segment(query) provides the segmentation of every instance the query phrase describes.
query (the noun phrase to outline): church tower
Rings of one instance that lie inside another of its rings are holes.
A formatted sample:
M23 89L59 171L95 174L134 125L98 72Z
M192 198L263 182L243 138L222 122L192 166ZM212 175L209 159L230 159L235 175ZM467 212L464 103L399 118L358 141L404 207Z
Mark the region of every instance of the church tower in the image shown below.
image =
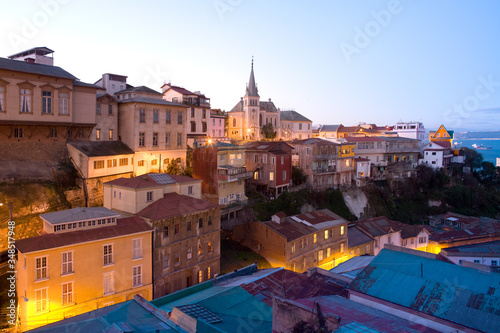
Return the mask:
M260 113L260 99L255 81L254 75L253 64L253 57L252 61L250 77L248 84L246 88L246 93L243 99L243 106L245 122L245 126L247 133L245 133L245 138L249 140L260 140L260 119L259 121Z

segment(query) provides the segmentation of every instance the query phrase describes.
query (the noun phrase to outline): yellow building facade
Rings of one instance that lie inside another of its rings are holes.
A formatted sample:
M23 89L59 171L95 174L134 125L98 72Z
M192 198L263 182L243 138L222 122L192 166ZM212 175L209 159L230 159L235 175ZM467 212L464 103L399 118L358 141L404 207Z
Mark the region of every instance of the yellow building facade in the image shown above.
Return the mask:
M18 251L18 258L16 266L17 276L17 289L19 324L23 331L117 303L132 299L137 293L148 300L152 300L152 276L151 237L152 229L142 219L135 217L120 219L89 213L90 208L76 208L87 212L80 212L80 216L85 215L94 217L61 223L54 223L52 232L40 236L19 240L16 244ZM44 230L51 228L45 220Z

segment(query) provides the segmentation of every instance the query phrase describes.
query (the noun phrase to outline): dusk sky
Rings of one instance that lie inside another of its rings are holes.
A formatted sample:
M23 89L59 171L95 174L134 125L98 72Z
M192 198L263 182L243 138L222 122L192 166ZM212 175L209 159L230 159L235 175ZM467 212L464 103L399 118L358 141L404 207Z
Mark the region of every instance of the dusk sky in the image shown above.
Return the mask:
M37 1L3 1L0 13L0 56L5 57L33 47L45 46L53 50L55 63L85 82L93 83L106 73L126 75L131 86L146 85L158 91L163 83L169 81L192 91L200 91L210 98L212 107L229 111L244 94L253 55L255 75L261 100L271 99L281 109L293 109L312 120L314 124L334 124L355 125L361 122L392 125L399 121L422 121L427 129L436 129L442 122L449 129L500 130L500 0L472 1L409 1L300 1L218 0L176 1L105 1L41 0Z

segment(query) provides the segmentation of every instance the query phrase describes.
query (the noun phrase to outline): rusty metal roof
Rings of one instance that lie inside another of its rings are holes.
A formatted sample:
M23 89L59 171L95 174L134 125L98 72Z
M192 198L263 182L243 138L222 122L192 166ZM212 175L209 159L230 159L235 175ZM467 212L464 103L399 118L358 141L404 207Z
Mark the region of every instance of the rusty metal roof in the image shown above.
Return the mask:
M415 254L386 249L383 249L379 254L349 285L350 290L371 296L377 299L382 303L389 302L437 317L477 330L487 332L500 332L500 274L491 273L460 266L430 258L428 254Z

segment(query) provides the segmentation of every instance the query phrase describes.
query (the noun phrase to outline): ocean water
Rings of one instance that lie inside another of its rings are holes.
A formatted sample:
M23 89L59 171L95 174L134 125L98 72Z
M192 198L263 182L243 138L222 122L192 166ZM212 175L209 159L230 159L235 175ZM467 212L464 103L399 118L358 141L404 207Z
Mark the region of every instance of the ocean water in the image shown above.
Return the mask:
M461 143L460 146L465 147L472 149L472 145L475 144L479 145L481 144L485 147L492 147L492 150L476 150L483 156L483 160L491 162L496 166L496 157L500 158L500 139L480 139L476 140L454 140L453 143Z

